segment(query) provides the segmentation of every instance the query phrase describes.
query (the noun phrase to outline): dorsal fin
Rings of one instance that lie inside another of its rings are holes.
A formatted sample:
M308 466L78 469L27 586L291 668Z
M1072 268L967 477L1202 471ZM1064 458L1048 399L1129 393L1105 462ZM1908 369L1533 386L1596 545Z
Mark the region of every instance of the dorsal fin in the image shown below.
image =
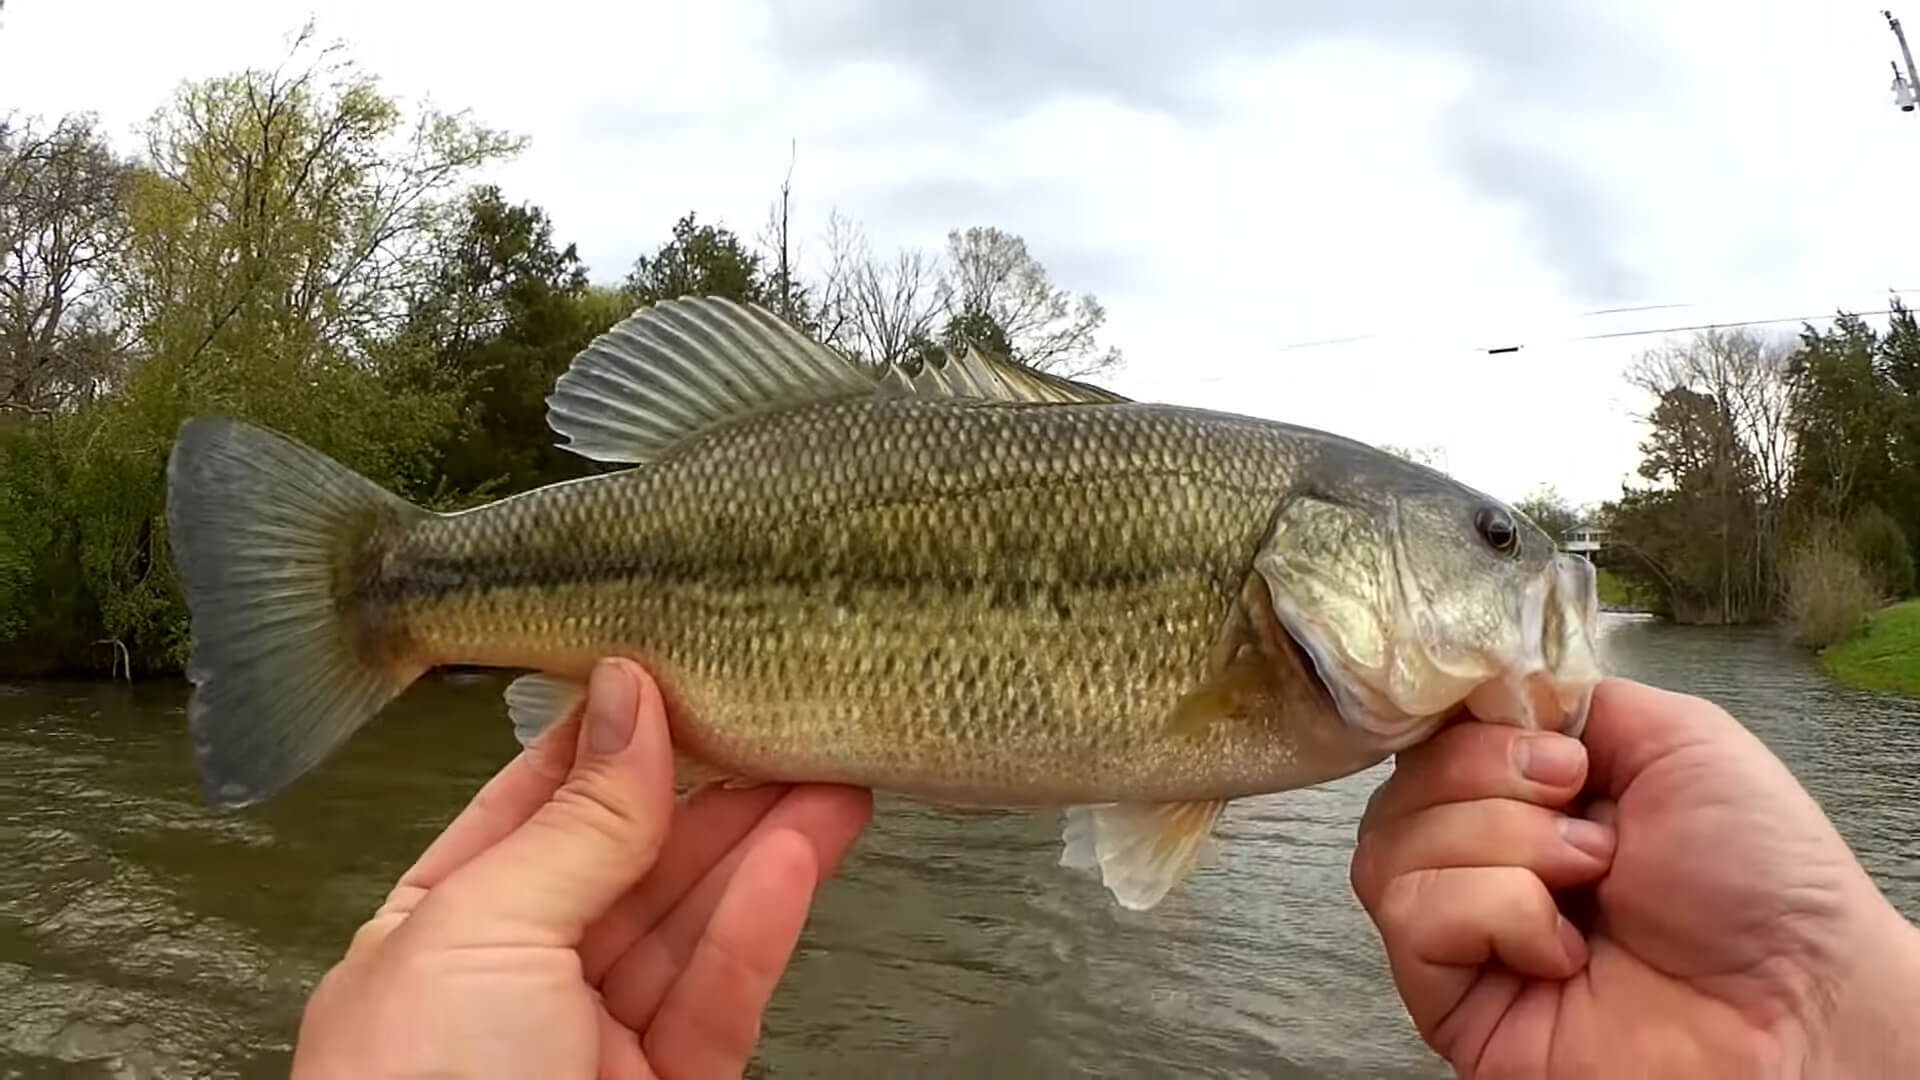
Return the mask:
M956 361L881 368L867 367L813 340L760 307L712 297L686 297L646 306L604 333L577 356L548 399L550 427L563 437L562 447L600 462L639 463L700 430L757 412L850 395L895 392L926 396L1045 403L1125 401L1106 391L970 353Z
M913 365L918 370L909 372L909 364L889 364L880 383L889 388L909 388L914 394L1053 404L1128 401L1125 397L1095 386L990 357L970 345L966 353L958 357L936 358Z

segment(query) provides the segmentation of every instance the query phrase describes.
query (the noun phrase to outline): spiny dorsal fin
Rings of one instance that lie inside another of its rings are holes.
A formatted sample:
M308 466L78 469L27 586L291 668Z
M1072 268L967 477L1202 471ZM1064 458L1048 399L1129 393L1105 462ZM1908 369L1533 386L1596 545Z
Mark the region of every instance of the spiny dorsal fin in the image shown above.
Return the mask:
M700 430L758 412L849 395L896 391L925 396L1045 403L1124 401L1093 387L996 361L972 352L956 361L922 365L913 373L898 365L873 370L819 343L758 306L712 297L685 297L647 306L605 332L577 356L548 399L550 427L563 437L562 447L597 461L639 463Z
M890 364L880 382L889 388L908 388L915 394L1038 403L1127 402L1125 397L1094 386L991 357L970 346L962 356L917 363L918 370L910 373L906 364Z

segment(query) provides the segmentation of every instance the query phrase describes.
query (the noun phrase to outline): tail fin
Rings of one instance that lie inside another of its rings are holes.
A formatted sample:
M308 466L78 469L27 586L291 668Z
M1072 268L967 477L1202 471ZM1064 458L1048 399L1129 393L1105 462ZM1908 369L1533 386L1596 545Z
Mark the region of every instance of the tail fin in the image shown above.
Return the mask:
M215 806L238 807L263 801L322 761L421 674L378 663L355 647L341 602L366 541L384 526L427 513L316 451L263 429L225 418L198 418L182 425L169 462L168 527L173 558L191 616L193 650L187 673L195 688L188 713L204 795Z

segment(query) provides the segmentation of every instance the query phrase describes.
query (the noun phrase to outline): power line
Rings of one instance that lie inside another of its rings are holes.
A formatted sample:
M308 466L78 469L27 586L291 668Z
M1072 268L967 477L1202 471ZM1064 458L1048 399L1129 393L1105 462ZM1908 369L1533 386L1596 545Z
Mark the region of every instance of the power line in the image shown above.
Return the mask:
M1833 320L1843 315L1862 316L1891 314L1895 309L1889 308L1860 311L1844 311L1788 317L1774 317L1720 321L1603 332L1550 339L1547 343L1615 339L1731 328ZM1352 343L1380 338L1381 334L1360 334L1291 343L1281 346L1281 352ZM1696 303L1674 303L1595 310L1583 313L1581 317L1638 311L1698 307ZM1521 351L1523 344L1474 347L1474 351L1496 354L1509 354ZM1920 292L1920 289L1889 289L1890 293L1897 295Z
M1863 311L1789 317L1732 321L1592 334L1564 340L1594 340L1750 326L1771 325L1833 319L1846 315L1860 316L1869 315L1892 314L1894 308Z

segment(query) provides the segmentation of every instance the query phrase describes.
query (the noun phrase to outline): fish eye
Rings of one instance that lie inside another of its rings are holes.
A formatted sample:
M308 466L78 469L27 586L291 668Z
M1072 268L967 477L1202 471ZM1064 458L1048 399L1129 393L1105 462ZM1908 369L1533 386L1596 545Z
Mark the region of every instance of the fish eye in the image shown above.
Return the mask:
M1505 509L1493 505L1477 509L1474 522L1476 530L1485 542L1494 549L1504 554L1512 554L1518 545L1518 531L1512 518Z

